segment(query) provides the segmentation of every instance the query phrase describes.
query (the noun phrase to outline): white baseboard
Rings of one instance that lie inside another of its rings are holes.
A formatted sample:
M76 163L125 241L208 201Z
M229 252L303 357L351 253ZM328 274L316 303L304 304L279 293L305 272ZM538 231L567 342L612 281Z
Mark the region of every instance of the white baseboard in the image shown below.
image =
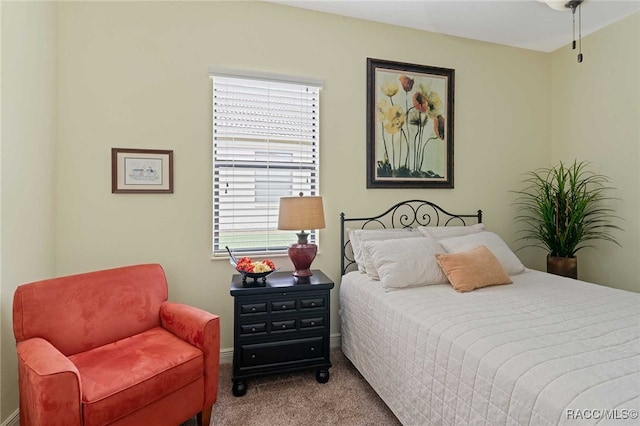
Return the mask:
M220 354L220 364L229 364L233 362L233 348L227 348L225 349L221 349Z
M334 348L341 347L341 335L342 334L338 333L330 336L330 348Z
M220 354L220 364L228 364L233 362L233 348L224 348L226 349L221 349ZM330 336L330 348L335 348L341 346L341 334L337 333Z
M1 426L19 426L19 410L15 410L4 422L2 422Z

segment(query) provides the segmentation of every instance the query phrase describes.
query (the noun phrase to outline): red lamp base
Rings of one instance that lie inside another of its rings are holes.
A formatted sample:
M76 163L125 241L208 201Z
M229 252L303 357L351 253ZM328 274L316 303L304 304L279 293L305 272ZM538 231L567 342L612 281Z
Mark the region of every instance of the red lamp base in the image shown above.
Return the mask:
M317 251L317 245L313 244L301 244L297 243L289 246L288 250L288 254L295 268L295 270L292 275L298 277L308 277L313 275L310 269L311 264L315 258Z

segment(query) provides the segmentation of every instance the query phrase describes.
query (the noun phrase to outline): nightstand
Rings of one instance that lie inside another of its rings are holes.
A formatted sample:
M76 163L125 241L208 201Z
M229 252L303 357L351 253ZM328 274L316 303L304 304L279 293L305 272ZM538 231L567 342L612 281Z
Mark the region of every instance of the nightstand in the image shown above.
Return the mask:
M330 291L335 285L325 274L318 270L313 270L313 276L306 278L297 278L291 275L291 271L271 273L265 282L249 280L244 285L240 274L233 275L230 287L230 293L234 298L234 350L232 380L233 384L232 391L235 396L243 396L246 392L248 379L270 374L288 372L307 369L316 369L316 378L319 383L326 383L329 379L329 369L331 365L329 353L330 313Z

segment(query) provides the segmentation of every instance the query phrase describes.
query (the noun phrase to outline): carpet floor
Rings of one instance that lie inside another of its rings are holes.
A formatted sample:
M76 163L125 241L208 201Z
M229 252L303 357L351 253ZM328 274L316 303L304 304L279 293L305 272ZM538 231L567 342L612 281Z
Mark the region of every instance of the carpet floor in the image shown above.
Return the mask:
M361 426L391 426L400 425L399 421L339 349L335 347L330 354L332 365L329 383L321 384L316 381L314 370L278 375L267 376L248 381L248 391L243 397L234 397L232 393L231 364L221 365L218 399L213 407L211 425L277 426L320 425ZM180 426L196 425L194 419Z

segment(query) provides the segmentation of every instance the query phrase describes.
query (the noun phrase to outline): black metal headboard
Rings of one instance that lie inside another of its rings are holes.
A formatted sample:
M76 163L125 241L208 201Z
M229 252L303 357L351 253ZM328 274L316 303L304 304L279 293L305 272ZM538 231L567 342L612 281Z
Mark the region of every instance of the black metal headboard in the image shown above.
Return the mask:
M409 228L419 226L446 226L451 225L466 226L465 218L470 219L475 218L478 223L482 223L482 211L478 209L476 214L452 214L431 202L423 200L407 200L394 205L384 212L376 216L360 218L346 218L344 213L340 213L341 269L342 276L346 273L348 268L356 266L352 251L348 249L351 245L346 235L345 222L355 222L354 226L350 226L351 229Z

